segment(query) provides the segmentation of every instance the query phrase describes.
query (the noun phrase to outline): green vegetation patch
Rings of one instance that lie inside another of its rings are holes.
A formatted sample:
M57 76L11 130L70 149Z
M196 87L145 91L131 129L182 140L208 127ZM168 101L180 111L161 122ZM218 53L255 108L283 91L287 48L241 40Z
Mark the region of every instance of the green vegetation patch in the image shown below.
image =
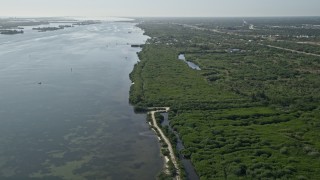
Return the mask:
M319 140L320 120L320 75L320 61L317 57L271 48L261 45L266 39L266 32L275 33L268 25L263 26L255 20L261 29L254 32L242 27L237 19L223 21L219 19L215 22L205 19L159 19L146 21L138 25L151 37L139 54L140 62L135 67L130 76L134 84L131 88L129 101L138 107L149 107L170 106L171 110L169 114L170 124L173 129L177 131L185 147L180 153L186 158L190 159L201 179L317 179L320 175L320 145ZM186 63L178 59L178 54L184 54L187 60L200 66L200 71L190 69ZM288 44L278 42L278 46L299 47L293 44L298 39L289 39ZM312 44L312 52L318 52L318 47ZM276 20L265 20L266 24L272 22L276 24ZM291 20L282 20L287 27ZM206 29L197 29L193 26L202 27ZM294 33L301 32L300 31L287 31ZM285 37L297 38L293 35ZM312 41L319 38L313 36Z

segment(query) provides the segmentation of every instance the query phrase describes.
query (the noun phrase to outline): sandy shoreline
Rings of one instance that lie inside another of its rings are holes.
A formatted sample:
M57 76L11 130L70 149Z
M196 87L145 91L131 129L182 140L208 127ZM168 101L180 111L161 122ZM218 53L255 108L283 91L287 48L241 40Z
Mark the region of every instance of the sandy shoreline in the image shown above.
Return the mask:
M149 115L150 113L152 118L152 123L149 122L149 125L154 127L156 130L153 129L156 133L160 142L161 140L165 141L163 142L167 144L169 153L169 158L168 156L164 156L165 162L164 160L165 166L165 170L163 171L168 173L167 167L168 169L168 163L170 159L172 163L173 163L177 171L177 173L175 177L175 179L179 180L181 179L180 175L180 171L179 166L177 160L175 156L174 150L173 150L171 142L169 140L165 135L162 130L158 125L156 121L155 114L156 113L163 112L167 112L171 109L168 107L163 107L159 108L157 107L152 109L162 109L160 110L155 110L149 111Z

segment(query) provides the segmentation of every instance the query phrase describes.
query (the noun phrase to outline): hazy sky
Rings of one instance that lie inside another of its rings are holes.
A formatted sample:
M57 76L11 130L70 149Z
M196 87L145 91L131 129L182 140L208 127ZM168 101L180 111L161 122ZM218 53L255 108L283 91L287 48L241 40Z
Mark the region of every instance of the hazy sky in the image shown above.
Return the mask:
M194 16L200 16L204 17L213 16L320 16L320 0L0 0L0 16L185 16L189 17Z

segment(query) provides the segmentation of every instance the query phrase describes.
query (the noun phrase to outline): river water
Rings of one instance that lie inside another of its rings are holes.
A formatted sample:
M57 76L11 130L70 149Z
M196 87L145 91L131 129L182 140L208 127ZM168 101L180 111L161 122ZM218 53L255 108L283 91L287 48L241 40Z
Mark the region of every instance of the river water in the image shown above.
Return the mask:
M145 114L135 114L132 107L128 104L129 90L131 83L128 76L138 59L136 54L140 49L130 47L130 44L143 44L147 38L133 23L106 22L98 25L81 26L50 32L42 32L32 31L30 27L26 28L24 34L8 36L0 35L0 179L26 179L30 178L53 179L153 179L163 166L163 161L160 156L158 140L145 122Z

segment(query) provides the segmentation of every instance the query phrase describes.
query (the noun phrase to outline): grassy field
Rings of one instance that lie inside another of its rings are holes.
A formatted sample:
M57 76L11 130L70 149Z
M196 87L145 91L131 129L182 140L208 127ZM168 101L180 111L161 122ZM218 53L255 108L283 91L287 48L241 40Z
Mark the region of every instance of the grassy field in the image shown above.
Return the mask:
M131 88L129 101L139 108L163 106L170 106L171 110L169 114L170 124L179 134L186 148L179 153L192 160L197 172L201 179L317 179L320 175L320 144L319 140L320 120L319 102L320 98L320 58L270 48L260 45L263 40L244 35L236 35L196 29L184 26L182 23L195 25L200 23L204 27L211 27L202 21L195 19L189 21L172 19L168 20L146 20L138 25L151 37L139 55L140 61L135 67L130 76L134 84ZM180 53L185 54L187 60L200 66L200 71L189 68L187 64L177 58ZM320 46L312 46L312 52L320 52Z

